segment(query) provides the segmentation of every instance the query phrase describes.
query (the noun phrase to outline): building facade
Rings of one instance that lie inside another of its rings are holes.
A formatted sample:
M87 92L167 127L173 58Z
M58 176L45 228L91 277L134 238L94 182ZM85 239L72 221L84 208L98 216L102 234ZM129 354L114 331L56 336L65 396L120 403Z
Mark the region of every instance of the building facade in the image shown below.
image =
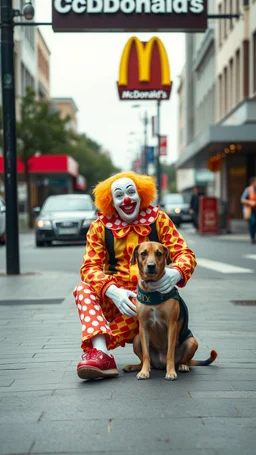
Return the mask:
M78 109L73 99L71 98L63 98L59 97L61 98L53 98L51 99L52 103L54 106L59 112L62 119L66 118L68 116L71 118L67 124L67 127L72 131L76 133L77 133L78 129L77 116Z
M48 47L42 34L38 28L37 31L37 86L37 90L38 96L40 100L50 100L50 51Z
M191 190L185 182L187 173L193 169L194 178L192 184L200 184L205 187L209 195L213 195L228 203L230 216L234 218L241 218L242 214L240 196L250 177L256 174L256 0L219 0L214 2L208 1L209 11L220 14L241 13L240 18L226 19L220 19L209 21L208 28L204 34L195 34L186 37L186 60L183 85L184 101L184 110L182 114L184 118L185 131L179 134L184 136L184 143L176 165L177 169L177 183L180 191ZM214 168L219 172L212 172Z

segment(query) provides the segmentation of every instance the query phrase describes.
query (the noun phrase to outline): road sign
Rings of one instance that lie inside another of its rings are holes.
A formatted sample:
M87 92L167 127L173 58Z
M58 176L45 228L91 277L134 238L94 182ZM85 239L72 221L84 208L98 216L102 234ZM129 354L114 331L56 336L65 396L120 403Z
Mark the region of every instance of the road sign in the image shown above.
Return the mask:
M160 138L160 156L166 156L167 154L167 136L165 135L161 135Z

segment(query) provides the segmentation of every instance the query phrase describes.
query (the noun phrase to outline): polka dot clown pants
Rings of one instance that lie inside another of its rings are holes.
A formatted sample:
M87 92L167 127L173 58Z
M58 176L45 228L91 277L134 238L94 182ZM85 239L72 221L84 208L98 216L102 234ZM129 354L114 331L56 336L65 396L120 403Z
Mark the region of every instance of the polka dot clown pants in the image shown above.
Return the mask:
M85 351L92 348L92 345L90 339L98 334L102 334L106 335L106 340L108 349L111 350L119 346L125 346L125 343L132 342L133 339L138 332L138 325L137 318L128 316L121 314L112 301L112 300L107 297L102 302L100 299L92 288L88 284L81 282L76 287L73 293L81 322L82 326L82 341L81 348Z

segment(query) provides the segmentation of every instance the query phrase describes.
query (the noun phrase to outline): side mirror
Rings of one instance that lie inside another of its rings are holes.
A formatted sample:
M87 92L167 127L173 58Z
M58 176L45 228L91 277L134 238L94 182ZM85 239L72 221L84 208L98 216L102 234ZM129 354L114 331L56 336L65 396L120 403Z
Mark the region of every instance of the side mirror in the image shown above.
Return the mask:
M36 207L32 209L32 212L35 217L38 216L41 210L41 208L40 207Z

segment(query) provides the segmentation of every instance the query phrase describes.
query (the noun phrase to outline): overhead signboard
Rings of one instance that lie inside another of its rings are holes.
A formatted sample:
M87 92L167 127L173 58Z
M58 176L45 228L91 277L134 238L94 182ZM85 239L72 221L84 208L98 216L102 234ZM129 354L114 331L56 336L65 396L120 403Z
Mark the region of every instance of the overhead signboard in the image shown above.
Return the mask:
M56 32L112 32L128 32L135 31L163 32L167 31L180 32L202 32L206 30L207 26L207 1L201 0L52 0L52 16L53 30Z
M157 37L153 37L147 42L142 42L136 37L131 37L125 45L121 58L119 70L119 79L117 83L118 91L120 100L128 101L133 100L169 100L172 83L170 77L170 70L168 58L165 48L161 40Z

